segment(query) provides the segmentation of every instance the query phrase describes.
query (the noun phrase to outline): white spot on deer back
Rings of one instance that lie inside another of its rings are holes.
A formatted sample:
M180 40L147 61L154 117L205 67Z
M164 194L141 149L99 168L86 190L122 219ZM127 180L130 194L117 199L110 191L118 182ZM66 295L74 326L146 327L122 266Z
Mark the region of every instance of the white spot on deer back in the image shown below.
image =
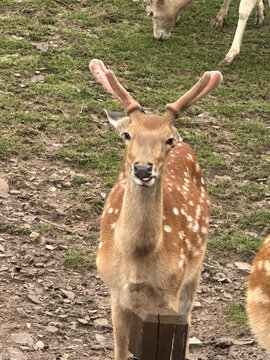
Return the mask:
M265 260L264 264L264 268L267 273L268 277L270 274L270 261L269 260Z
M179 212L177 208L173 208L173 212L175 215L179 215Z
M185 260L181 259L178 264L179 268L182 268L184 265L184 261Z
M172 232L172 228L170 226L166 225L164 225L164 231L168 233L171 233Z
M116 223L112 223L114 224L111 224L111 228L114 229L116 225Z
M179 231L178 233L180 240L183 240L185 236L185 235L184 231Z
M99 249L101 249L103 245L102 241L101 243L100 241L98 248Z
M202 227L201 230L201 231L203 234L207 234L207 228L206 227Z
M109 208L108 210L108 214L109 212L110 214L113 213L113 208Z

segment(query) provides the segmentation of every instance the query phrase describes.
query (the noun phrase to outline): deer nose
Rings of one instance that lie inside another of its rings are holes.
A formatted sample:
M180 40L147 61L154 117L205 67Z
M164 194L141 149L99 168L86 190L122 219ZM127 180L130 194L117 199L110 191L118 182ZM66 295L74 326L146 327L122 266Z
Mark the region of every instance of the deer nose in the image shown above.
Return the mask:
M148 165L139 165L139 164L137 161L134 165L134 175L140 179L142 180L143 179L151 177L152 175L153 164L151 163L146 164Z

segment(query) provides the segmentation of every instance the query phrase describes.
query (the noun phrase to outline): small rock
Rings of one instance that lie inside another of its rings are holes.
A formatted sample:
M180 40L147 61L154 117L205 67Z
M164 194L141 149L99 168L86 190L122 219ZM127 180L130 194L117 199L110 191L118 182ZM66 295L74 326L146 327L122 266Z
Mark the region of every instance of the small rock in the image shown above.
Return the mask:
M246 273L250 273L251 269L251 265L247 263L243 262L235 262L234 264L238 270L242 271Z
M88 323L89 322L85 319L80 319L82 318L78 319L78 322L83 325L87 325Z
M57 333L58 332L58 328L54 326L50 325L49 325L47 326L46 326L45 330L50 333Z
M11 340L18 344L22 345L26 345L31 346L33 345L33 340L30 334L29 333L21 332L20 333L14 334L11 335Z
M22 193L18 190L13 190L15 189L11 190L10 189L10 194L15 195L21 194Z
M108 320L104 318L100 318L102 319L96 319L94 322L96 326L107 327L108 325Z
M34 83L44 83L45 81L45 76L43 74L39 74L37 75L33 75L31 79L31 82Z
M4 179L0 179L0 198L4 198L4 199L8 198L9 194L9 188L8 184Z
M55 249L54 248L52 245L45 245L45 247L46 249L51 251Z
M63 183L63 187L70 188L71 187L71 183L68 181Z
M195 346L201 346L202 344L202 343L198 338L194 337L193 337L189 339L189 343L192 347L192 345Z
M27 295L28 299L34 303L37 304L41 304L41 302L38 297L38 296L32 294L28 294L30 295Z
M3 252L4 254L5 250L4 246L0 244L0 252Z
M31 239L36 240L40 237L40 234L37 232L31 232L30 237Z
M33 265L37 268L44 268L45 266L45 264L43 263L37 263Z
M43 349L45 346L43 342L42 341L38 341L35 345L35 348L39 349Z
M61 293L67 298L71 299L73 301L75 298L75 294L74 292L62 289L60 289Z
M99 334L95 334L95 340L100 344L104 344L106 343L106 339L105 336Z
M54 192L58 189L55 187L50 187L50 191L53 192Z

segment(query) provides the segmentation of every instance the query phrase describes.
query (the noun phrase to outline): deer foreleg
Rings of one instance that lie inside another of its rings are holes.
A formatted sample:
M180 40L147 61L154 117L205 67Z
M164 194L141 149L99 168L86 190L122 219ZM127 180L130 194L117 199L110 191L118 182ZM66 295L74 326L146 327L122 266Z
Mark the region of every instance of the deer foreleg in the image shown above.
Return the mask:
M241 0L240 6L239 9L239 16L238 23L235 35L233 41L232 45L224 60L220 62L219 66L220 65L226 65L230 64L233 60L235 56L239 54L243 37L243 34L249 17L258 0Z
M114 347L115 355L114 360L127 360L129 356L128 345L129 341L130 321L130 315L131 315L130 311L121 307L117 301L112 298L112 304L111 308L112 312L112 318L114 334Z
M219 26L223 26L225 21L231 1L232 0L224 0L223 4L217 16L213 21L211 25L214 27L214 26L218 27Z
M192 308L193 303L196 293L200 279L200 273L198 273L192 280L184 285L181 290L180 297L178 312L179 314L180 315L184 316L188 324L187 345L186 343L186 358L190 357L189 356L189 346L190 324L190 315Z
M263 0L258 0L256 12L257 17L256 15L256 18L255 23L258 24L262 24L264 20L264 5Z

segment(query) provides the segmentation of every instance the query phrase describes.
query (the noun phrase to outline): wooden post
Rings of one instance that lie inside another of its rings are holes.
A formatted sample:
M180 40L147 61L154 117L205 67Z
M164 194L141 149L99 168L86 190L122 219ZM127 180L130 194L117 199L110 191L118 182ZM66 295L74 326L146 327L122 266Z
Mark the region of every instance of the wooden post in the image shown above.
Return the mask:
M133 311L132 315L130 336L129 343L129 351L134 355L134 359L141 360L185 360L185 354L188 325L184 318L173 311L168 309L144 309L140 308Z

